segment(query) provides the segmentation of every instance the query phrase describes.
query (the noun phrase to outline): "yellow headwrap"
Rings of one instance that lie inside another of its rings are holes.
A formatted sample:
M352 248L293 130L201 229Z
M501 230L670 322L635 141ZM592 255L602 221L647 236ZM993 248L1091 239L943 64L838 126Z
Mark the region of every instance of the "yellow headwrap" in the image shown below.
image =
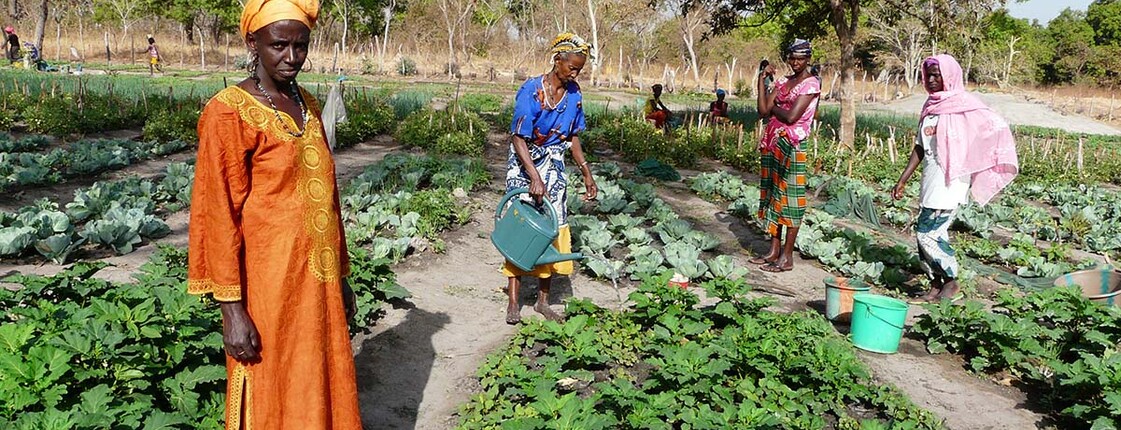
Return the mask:
M240 30L243 37L247 34L254 32L274 22L285 20L296 20L305 24L309 28L313 28L318 16L320 6L318 0L249 0L246 4L242 13L240 23Z
M558 35L553 39L551 52L554 54L571 53L580 53L588 56L592 56L590 45L580 37L573 33L566 32Z

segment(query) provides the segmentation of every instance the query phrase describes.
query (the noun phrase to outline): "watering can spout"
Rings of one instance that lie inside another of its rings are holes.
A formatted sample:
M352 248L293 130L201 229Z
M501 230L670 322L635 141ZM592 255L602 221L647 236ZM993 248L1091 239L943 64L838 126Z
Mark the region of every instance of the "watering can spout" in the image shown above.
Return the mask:
M580 253L560 253L550 246L545 251L542 256L538 258L537 265L548 264L564 261L584 259L584 256Z

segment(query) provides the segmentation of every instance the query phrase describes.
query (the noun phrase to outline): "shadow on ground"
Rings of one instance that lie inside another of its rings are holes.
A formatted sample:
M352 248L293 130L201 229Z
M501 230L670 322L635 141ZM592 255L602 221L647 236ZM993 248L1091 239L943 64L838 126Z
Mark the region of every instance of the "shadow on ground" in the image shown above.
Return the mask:
M447 314L440 312L431 312L414 307L398 325L366 341L359 356L355 357L360 401L362 405L363 424L366 429L413 429L417 427L417 416L436 357L432 336L452 321Z

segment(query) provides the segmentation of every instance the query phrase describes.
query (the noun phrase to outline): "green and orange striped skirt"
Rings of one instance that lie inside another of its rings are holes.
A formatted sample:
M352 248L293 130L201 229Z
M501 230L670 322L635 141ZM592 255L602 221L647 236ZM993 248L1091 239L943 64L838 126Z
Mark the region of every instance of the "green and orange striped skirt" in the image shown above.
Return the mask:
M806 195L806 154L792 143L787 136L780 136L775 137L776 144L770 149L765 149L761 157L760 184L760 203L757 215L768 234L775 236L779 235L780 226L795 228L799 227L807 206Z

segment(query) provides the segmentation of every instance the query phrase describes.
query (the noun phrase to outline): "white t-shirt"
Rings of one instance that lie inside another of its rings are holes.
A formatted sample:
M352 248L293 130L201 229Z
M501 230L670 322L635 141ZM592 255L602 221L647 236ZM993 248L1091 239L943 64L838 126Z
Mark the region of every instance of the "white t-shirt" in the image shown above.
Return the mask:
M938 160L936 136L935 132L939 119L938 115L927 115L921 124L918 139L924 151L922 178L920 194L921 206L926 208L948 210L956 209L959 205L967 202L970 183L968 177L953 179L948 187L945 180L945 173Z

